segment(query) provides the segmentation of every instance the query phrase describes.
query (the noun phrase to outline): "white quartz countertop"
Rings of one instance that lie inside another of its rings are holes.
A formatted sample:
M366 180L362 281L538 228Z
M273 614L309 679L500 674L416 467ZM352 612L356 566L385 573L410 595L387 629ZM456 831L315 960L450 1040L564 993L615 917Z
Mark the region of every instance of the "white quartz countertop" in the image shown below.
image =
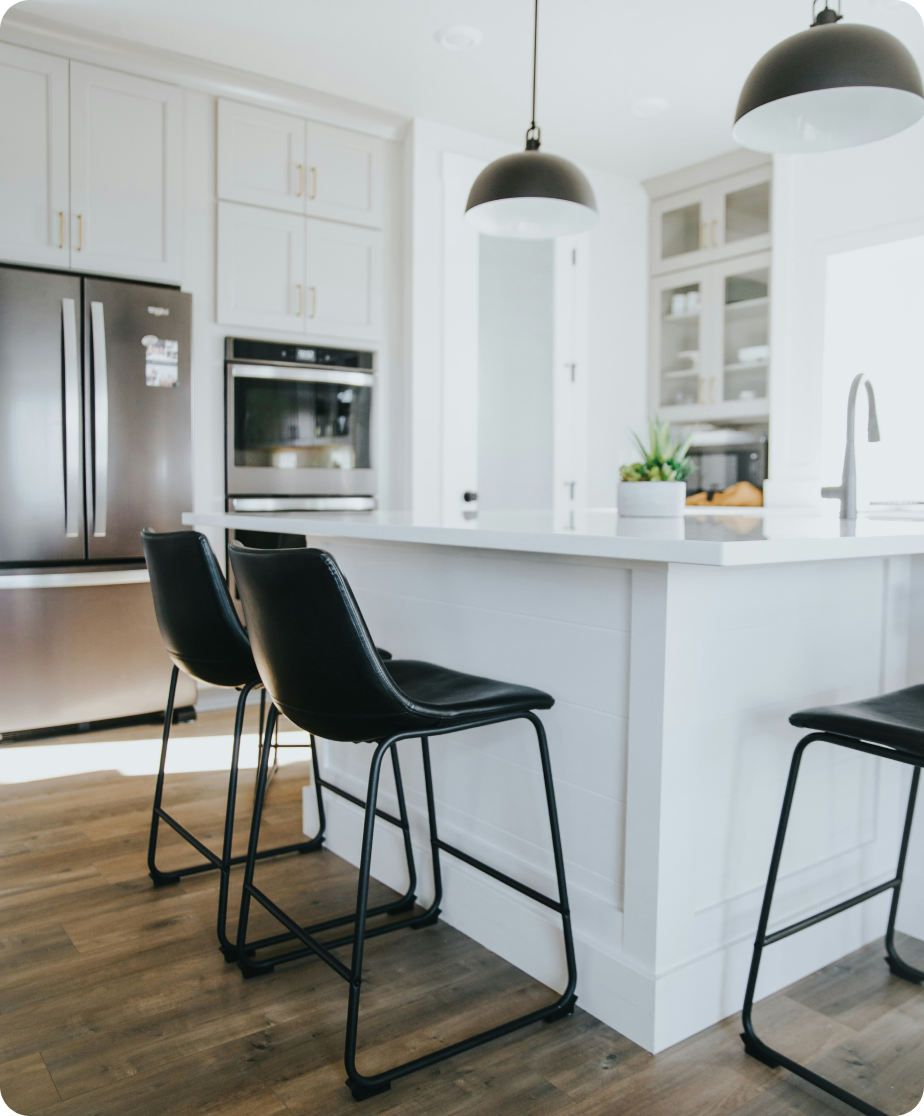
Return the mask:
M662 520L619 518L614 509L596 509L575 514L574 526L556 525L550 512L484 512L449 526L415 520L410 513L381 511L361 513L297 512L254 513L185 513L182 522L195 526L297 534L319 538L344 538L645 561L727 566L887 556L924 553L924 508L861 515L854 524L841 523L834 511L820 514L800 509L723 509L722 514L691 507L683 518Z

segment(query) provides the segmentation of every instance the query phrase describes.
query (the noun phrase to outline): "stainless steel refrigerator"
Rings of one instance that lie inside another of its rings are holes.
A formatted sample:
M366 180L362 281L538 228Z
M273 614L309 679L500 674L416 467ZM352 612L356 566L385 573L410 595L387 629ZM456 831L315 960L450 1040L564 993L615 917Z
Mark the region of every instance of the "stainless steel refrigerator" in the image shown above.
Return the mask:
M164 708L170 665L157 631L140 541L140 529L179 530L182 513L191 507L190 352L191 297L175 289L101 278L0 266L0 736L145 714ZM195 702L195 685L183 675L177 705Z

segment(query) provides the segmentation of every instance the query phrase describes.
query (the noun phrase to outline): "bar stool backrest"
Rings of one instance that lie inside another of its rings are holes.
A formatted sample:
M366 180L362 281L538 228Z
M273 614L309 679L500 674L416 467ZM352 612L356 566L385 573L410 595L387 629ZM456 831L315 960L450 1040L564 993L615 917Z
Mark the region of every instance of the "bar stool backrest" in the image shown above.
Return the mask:
M142 543L149 574L159 629L168 653L175 665L200 681L219 686L242 686L259 679L248 637L235 609L224 577L205 536L195 531L158 533L146 528L142 532Z
M234 575L242 599L248 631L263 685L280 710L301 728L328 739L361 741L384 738L393 732L434 724L432 712L418 708L399 690L382 663L350 587L333 557L320 549L255 550L232 541L229 550Z

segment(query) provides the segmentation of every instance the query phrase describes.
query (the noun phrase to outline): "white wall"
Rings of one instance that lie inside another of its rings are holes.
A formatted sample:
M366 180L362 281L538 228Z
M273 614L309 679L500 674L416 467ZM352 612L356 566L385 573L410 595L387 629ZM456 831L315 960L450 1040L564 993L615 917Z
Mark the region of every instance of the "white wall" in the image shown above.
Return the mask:
M552 507L553 439L553 351L554 245L548 240L519 240L481 235L479 251L478 510L545 509Z
M826 319L839 330L845 325L844 314L837 315L835 303L826 311L829 260L838 254L924 235L924 122L896 136L864 147L810 156L780 156L775 159L773 217L774 239L774 298L771 332L774 366L770 403L770 481L764 492L766 501L777 505L818 503L821 484L839 484L841 452L827 448L821 432L826 421L846 424L846 394L842 375L824 373ZM878 318L883 306L860 303L858 327L866 334L863 351L876 353L876 332L889 329L889 320ZM842 264L832 263L832 276L842 273ZM832 330L828 349L837 337Z

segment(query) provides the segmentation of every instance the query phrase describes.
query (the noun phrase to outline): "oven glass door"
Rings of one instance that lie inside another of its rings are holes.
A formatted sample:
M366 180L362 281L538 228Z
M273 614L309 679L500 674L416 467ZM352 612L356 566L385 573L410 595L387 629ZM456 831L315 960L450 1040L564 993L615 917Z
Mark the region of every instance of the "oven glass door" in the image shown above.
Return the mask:
M282 470L322 469L327 470L370 469L371 374L353 372L284 370L236 365L232 371L234 431L233 464L237 467Z

